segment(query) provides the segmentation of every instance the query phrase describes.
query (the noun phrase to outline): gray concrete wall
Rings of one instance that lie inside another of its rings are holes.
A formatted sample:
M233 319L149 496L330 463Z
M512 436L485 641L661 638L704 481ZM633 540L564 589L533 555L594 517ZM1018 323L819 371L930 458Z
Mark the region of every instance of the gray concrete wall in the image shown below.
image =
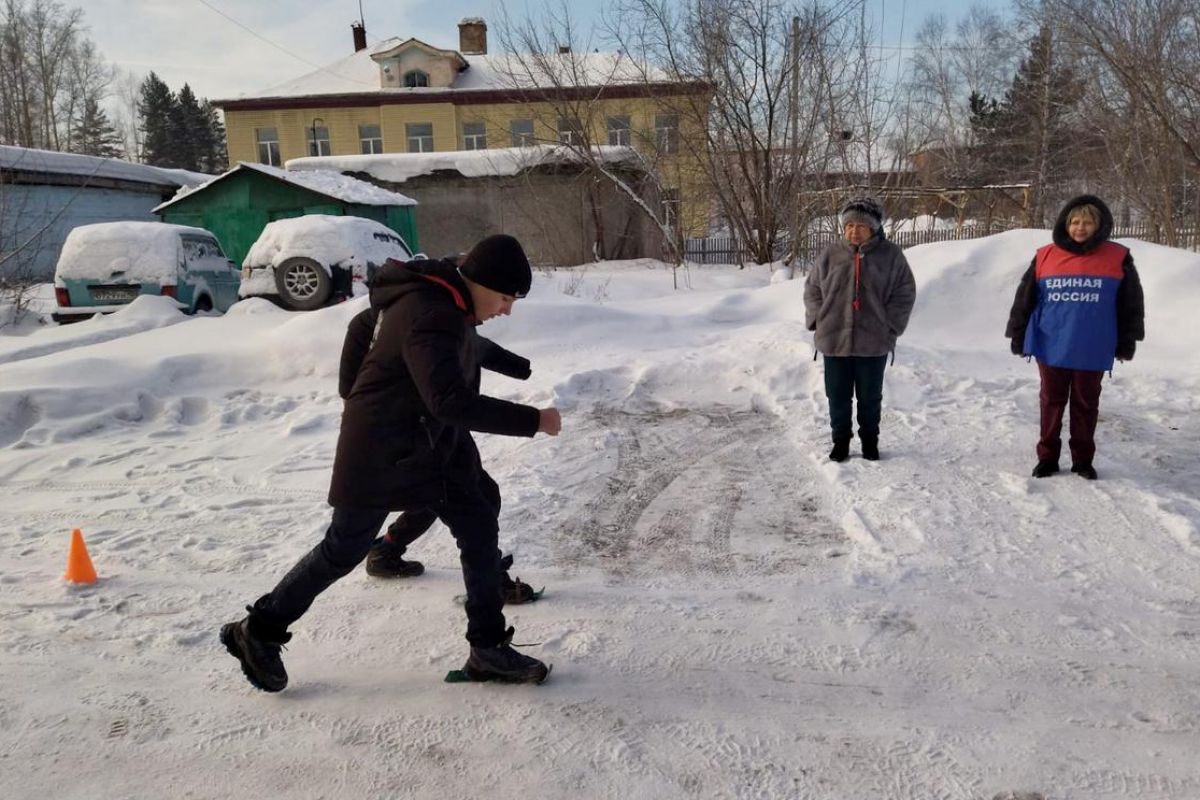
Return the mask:
M477 241L491 234L506 233L520 239L535 266L570 266L593 261L596 224L591 195L596 195L605 234L601 257L612 259L662 256L657 230L622 192L606 179L596 180L577 171L541 170L510 177L465 178L456 173L422 176L400 184L384 182L359 173L354 176L417 199L416 222L422 251L434 258L467 251Z

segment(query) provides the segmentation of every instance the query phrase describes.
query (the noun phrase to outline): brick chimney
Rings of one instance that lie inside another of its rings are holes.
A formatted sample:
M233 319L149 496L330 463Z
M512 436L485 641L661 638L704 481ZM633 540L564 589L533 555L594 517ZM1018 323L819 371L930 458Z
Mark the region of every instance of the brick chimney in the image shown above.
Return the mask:
M354 47L355 53L367 48L366 34L364 25L360 22L356 22L352 24L352 30Z
M460 42L459 51L464 55L487 55L487 26L484 19L475 17L461 19L458 25Z

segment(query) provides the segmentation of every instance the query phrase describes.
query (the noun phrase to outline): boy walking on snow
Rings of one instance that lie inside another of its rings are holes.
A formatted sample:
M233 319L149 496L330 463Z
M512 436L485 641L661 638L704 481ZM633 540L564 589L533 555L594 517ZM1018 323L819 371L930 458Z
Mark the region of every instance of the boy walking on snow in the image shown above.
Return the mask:
M249 616L221 628L221 640L254 687L275 693L286 687L288 678L279 651L292 637L287 628L302 616L321 592L353 570L365 557L390 511L430 509L447 525L458 544L466 591L467 635L471 651L464 670L472 679L538 683L549 673L546 665L511 648L512 628L505 628L498 535L499 492L483 468L470 431L533 437L536 433L559 434L562 420L556 408L539 409L478 394L478 354L474 334L475 323L511 313L514 302L528 293L532 280L530 265L518 241L500 234L477 243L458 269L446 261L388 262L377 275L370 292L371 308L377 312L373 344L364 358L345 403L329 495L334 514L322 541L298 562L271 591L246 608Z

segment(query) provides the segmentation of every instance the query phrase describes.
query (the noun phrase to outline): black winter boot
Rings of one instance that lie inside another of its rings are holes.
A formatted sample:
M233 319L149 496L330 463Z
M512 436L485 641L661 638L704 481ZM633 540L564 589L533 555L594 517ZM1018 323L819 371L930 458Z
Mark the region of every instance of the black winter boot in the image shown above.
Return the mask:
M225 624L220 630L220 640L230 654L238 659L246 677L253 686L266 692L279 692L287 686L288 678L281 657L282 646L290 641L291 633L277 632L257 635L252 629L251 618L247 617L239 622Z
M403 559L404 550L386 539L378 538L370 547L365 564L365 568L368 575L381 578L400 578L415 577L424 573L423 563L411 561Z
M1044 459L1038 461L1032 472L1032 476L1036 478L1044 478L1059 472L1059 465L1057 460Z
M550 670L543 662L516 651L511 645L511 640L514 630L511 626L506 632L505 638L497 645L492 647L471 647L470 656L462 669L472 681L497 681L511 683L529 683L540 684L545 680Z
M836 462L843 462L847 460L849 456L849 451L850 437L837 437L833 439L833 447L829 454L829 460Z
M878 447L878 436L860 436L862 456L865 460L876 461L880 458Z
M1071 468L1072 472L1087 480L1098 480L1098 475L1092 464L1088 463L1089 464L1074 464Z
M501 559L501 566L504 571L501 578L504 605L517 605L535 601L540 598L541 593L534 590L532 586L521 581L519 577L514 579L509 574L508 570L512 567L514 557L510 554Z

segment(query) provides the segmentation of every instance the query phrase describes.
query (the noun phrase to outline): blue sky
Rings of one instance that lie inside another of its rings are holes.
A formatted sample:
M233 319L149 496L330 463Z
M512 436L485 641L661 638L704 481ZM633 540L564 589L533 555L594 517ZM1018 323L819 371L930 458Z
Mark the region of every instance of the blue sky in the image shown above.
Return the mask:
M350 24L358 18L359 0L94 0L67 2L83 6L91 36L107 60L142 75L153 69L175 90L187 81L202 98L230 97L285 82L352 53ZM502 4L495 0L361 0L370 40L413 36L444 47L457 47L457 23L463 16L480 16L491 22L493 39ZM949 0L875 0L868 7L880 22L886 46L907 45L923 18L939 10L954 20L965 6ZM585 25L598 22L604 3L599 0L571 0L572 15ZM513 18L545 8L541 0L508 0L507 7Z

